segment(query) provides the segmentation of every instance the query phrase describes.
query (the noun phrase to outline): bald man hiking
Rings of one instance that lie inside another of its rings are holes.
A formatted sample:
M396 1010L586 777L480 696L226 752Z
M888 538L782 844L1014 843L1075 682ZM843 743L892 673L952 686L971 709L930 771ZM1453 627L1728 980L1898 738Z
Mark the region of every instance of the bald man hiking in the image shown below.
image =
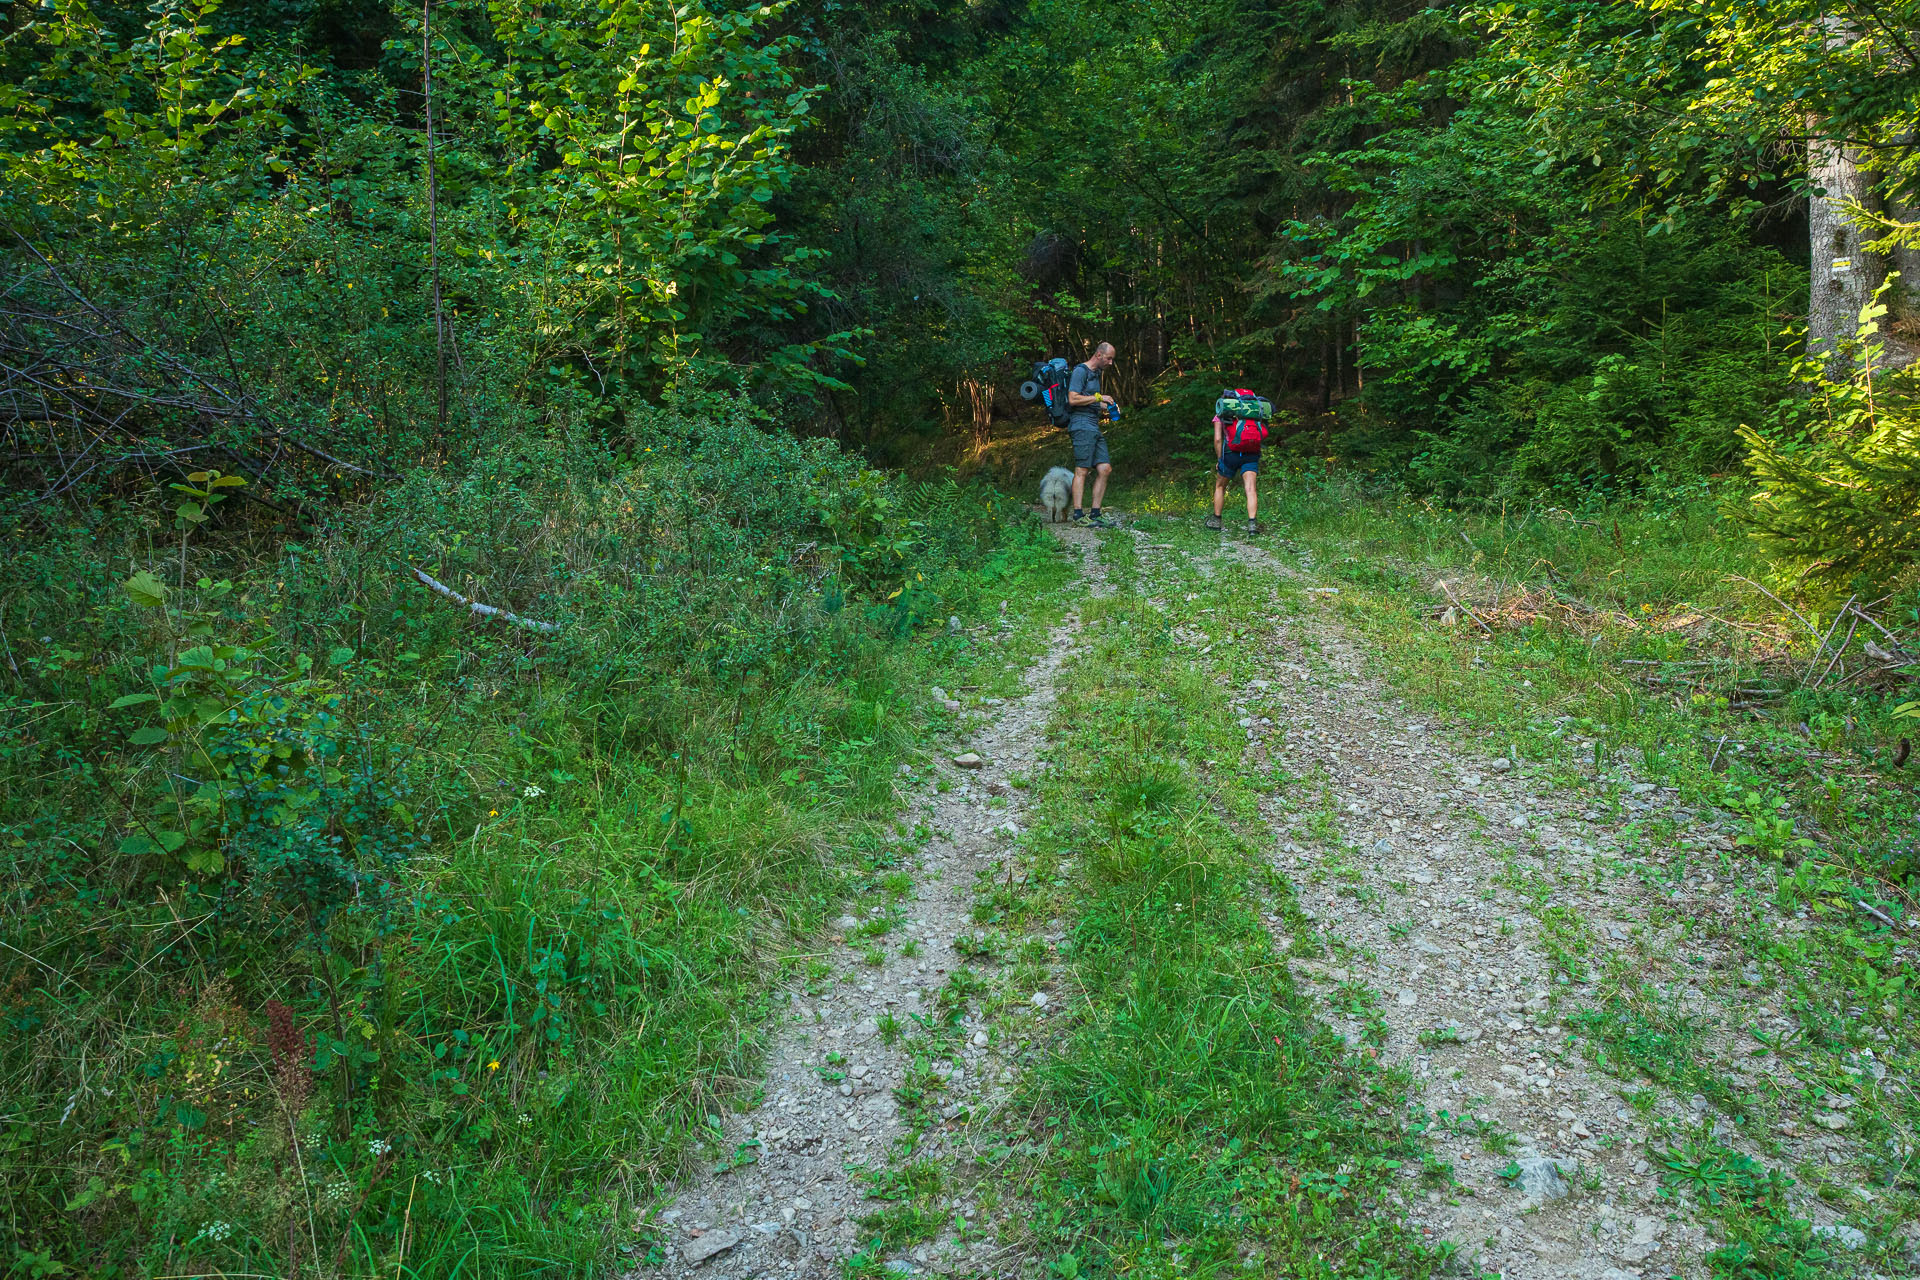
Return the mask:
M1101 374L1114 363L1115 349L1110 342L1100 342L1088 360L1072 369L1068 386L1069 419L1066 427L1073 445L1074 463L1072 523L1112 528L1114 523L1103 516L1101 506L1112 468L1107 443L1101 428L1101 421L1118 402L1101 390ZM1094 474L1091 518L1083 512L1083 495L1089 471Z

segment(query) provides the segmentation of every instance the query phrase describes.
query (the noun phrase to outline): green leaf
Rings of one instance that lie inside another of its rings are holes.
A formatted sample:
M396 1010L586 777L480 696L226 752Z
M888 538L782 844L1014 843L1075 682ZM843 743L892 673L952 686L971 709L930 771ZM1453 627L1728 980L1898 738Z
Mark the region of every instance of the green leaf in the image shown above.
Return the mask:
M195 872L216 872L224 868L224 855L217 849L206 849L196 851L188 855L185 860L187 867Z
M123 695L109 704L109 709L117 709L129 706L158 701L158 696L153 693L136 693Z
M169 741L170 736L167 729L156 726L148 726L133 731L129 736L129 742L135 745L155 745Z
M123 586L135 604L145 607L160 607L166 602L168 588L150 571L142 570L128 579Z
M103 1179L97 1176L93 1176L88 1179L86 1186L64 1206L65 1211L74 1212L87 1207L107 1194L107 1186Z
M355 649L341 645L330 650L328 657L328 665L339 666L352 661L355 656Z

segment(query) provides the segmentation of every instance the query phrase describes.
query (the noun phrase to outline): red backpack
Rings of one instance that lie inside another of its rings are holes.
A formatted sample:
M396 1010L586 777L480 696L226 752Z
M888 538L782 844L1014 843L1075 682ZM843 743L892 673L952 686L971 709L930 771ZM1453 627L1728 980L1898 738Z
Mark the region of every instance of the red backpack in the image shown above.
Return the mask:
M1222 420L1224 448L1242 454L1258 454L1269 436L1268 418L1271 412L1269 402L1250 389L1236 389L1222 395L1216 406L1216 415Z

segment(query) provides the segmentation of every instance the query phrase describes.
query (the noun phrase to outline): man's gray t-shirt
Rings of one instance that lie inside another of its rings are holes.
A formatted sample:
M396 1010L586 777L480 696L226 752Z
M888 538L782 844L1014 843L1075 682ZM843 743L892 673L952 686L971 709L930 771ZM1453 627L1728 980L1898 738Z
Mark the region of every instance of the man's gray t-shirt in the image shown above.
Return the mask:
M1099 372L1082 363L1072 370L1069 381L1069 392L1087 395L1097 395L1102 391ZM1098 426L1099 420L1098 405L1071 405L1069 426Z

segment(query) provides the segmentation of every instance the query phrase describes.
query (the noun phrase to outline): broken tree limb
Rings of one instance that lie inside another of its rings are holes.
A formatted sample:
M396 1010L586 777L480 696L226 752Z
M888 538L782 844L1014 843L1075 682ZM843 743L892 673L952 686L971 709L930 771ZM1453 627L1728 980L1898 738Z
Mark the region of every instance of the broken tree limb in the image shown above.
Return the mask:
M1873 627L1893 645L1893 650L1895 655L1903 655L1904 651L1904 642L1858 605L1853 605L1850 611ZM1911 660L1901 656L1897 660Z
M1862 900L1856 899L1854 905L1891 929L1899 930L1904 927L1900 922L1889 916L1879 909Z
M1826 654L1830 641L1842 622L1847 618L1858 596L1850 596L1847 602L1835 616L1831 626L1825 634L1816 636L1818 642L1812 660L1802 678L1803 684L1813 676L1814 669L1818 666L1822 657ZM1828 671L1833 665L1829 662ZM1817 679L1813 684L1818 685ZM1824 671L1821 678L1824 679Z
M546 633L556 632L561 628L557 624L524 617L502 609L467 598L416 567L408 566L411 572L428 588L483 617L497 618L521 627Z
M1817 679L1812 684L1816 688L1823 683L1834 667L1841 659L1857 630L1858 619L1849 622L1848 630L1845 637L1834 651L1832 657ZM1845 676L1845 669L1843 665L1840 669Z
M1729 580L1743 583L1756 589L1773 601L1802 624L1817 641L1821 638L1821 632L1801 614L1772 592L1757 582L1739 575L1731 575Z
M1484 621L1468 606L1455 596L1449 584L1442 580L1436 583L1453 605L1458 608L1484 632L1490 637L1494 634L1488 624Z

